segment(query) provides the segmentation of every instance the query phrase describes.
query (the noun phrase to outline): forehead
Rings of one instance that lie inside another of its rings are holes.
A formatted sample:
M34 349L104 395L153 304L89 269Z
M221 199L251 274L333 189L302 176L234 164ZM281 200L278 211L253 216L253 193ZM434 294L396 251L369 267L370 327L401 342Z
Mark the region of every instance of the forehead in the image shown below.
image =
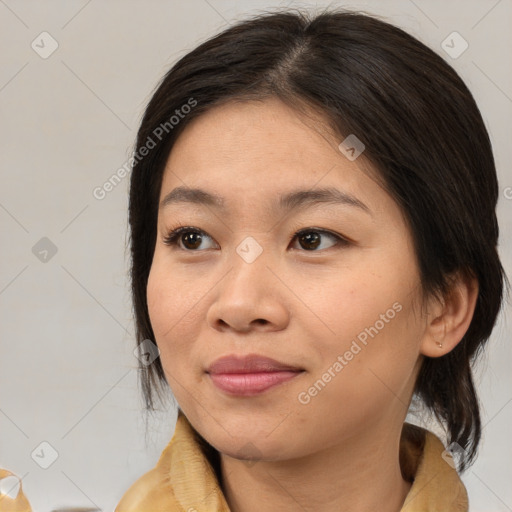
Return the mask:
M346 202L366 204L380 202L385 198L371 197L386 194L368 171L368 165L361 157L351 162L338 148L340 141L330 128L326 119L318 114L302 115L275 98L262 101L231 102L211 109L190 122L178 138L169 156L164 173L160 201L164 200L167 195L177 187L202 189L225 198L224 207L228 208L235 203L249 207L252 203L264 201L276 209L280 203L293 202L290 194L299 190L331 189L336 195L336 190L345 196ZM288 199L280 198L287 193Z

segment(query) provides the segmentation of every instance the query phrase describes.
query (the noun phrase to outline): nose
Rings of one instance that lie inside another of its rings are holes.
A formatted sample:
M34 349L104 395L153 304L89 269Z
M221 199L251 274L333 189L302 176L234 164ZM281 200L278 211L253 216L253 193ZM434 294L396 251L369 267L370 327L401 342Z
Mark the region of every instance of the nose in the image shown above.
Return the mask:
M230 261L232 265L215 290L215 295L207 314L207 322L213 328L219 331L227 331L231 330L245 333L255 330L263 332L270 331L277 331L286 328L289 321L289 310L286 305L285 288L276 276L276 269L270 269L270 262L264 251L255 260L249 263L235 252Z

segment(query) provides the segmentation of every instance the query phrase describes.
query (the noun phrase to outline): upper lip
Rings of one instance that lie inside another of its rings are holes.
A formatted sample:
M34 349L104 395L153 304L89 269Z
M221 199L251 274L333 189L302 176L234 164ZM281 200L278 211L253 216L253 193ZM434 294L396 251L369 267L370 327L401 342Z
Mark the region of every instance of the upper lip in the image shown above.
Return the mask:
M252 354L250 355L242 356L230 355L221 357L213 362L207 369L207 373L221 374L224 373L236 373L240 374L247 373L256 373L282 371L302 371L302 368L280 362L268 357L260 355Z

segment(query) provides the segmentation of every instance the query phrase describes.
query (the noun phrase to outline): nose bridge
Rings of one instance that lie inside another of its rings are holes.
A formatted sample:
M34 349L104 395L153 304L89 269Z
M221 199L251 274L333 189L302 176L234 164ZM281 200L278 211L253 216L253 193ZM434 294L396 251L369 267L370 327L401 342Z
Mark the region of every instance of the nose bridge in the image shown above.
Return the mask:
M259 259L261 260L260 256L263 254L264 250L263 246L264 242L262 236L257 237L259 241L252 235L247 235L238 245L235 251L240 258L247 264L252 264ZM269 250L267 246L266 255L264 256L268 256Z
M249 235L244 237L240 243L235 248L235 250L230 259L231 267L231 277L228 278L231 284L236 286L257 288L259 283L266 279L265 275L268 270L266 266L270 264L269 257L271 251L267 248L265 251L263 237L258 237L260 241L257 240L255 236ZM251 296L251 290L246 290Z

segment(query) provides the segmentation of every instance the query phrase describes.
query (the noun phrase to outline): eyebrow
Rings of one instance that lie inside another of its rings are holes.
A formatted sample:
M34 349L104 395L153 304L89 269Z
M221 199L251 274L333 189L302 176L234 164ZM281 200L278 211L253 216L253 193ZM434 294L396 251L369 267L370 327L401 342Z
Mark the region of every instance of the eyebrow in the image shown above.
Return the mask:
M309 207L322 204L346 205L356 207L371 215L371 212L368 206L355 197L338 189L330 187L305 190L295 190L283 195L271 205L274 210L287 211L298 209L300 207ZM226 211L225 200L220 196L202 189L179 186L174 189L164 197L160 204L161 209L171 204L188 203L209 206L224 212Z

